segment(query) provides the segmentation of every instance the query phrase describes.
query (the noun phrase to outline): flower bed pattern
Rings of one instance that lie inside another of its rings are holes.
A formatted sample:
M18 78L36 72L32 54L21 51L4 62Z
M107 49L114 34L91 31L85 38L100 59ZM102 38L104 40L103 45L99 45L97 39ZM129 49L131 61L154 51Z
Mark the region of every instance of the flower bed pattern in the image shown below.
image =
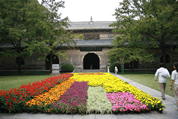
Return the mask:
M75 79L70 79L72 80L67 80L63 82L62 83L57 85L48 92L46 92L40 95L36 96L31 100L27 102L26 101L26 105L29 105L31 107L33 105L38 105L36 106L42 105L42 102L44 102L46 103L42 106L44 107L48 104L50 104L54 102L60 98L60 96L62 96L70 87L73 83L74 83Z
M148 94L144 92L129 84L127 83L129 82L124 82L120 79L108 73L105 73L105 75L95 75L97 76L90 75L84 76L86 75L81 76L76 73L70 79L74 78L78 80L75 81L89 81L88 85L93 86L101 86L105 89L107 93L118 92L129 92L135 96L135 98L144 104L146 104L148 108L148 110L159 110L157 111L162 112L165 107L163 103L162 105L162 100L160 100L157 98L155 98Z
M88 96L87 92L88 88L88 84L87 83L89 82L74 82L72 86L65 92L65 94L60 97L59 100L51 104L53 109L54 109L56 113L60 113L59 112L63 113L67 112L65 113L85 113L87 109L86 104L86 103Z
M141 112L139 111L144 111L148 110L148 109L147 105L146 105L142 103L138 100L136 99L134 95L128 92L122 93L123 92L120 92L116 93L108 93L106 94L108 98L111 102L113 105L112 109L114 109L112 110L116 112L119 111L136 111Z
M143 92L144 91L139 90L135 87L108 73L95 73L93 74L89 73L82 75L77 73L71 74L64 73L64 74L54 77L46 79L45 81L32 83L32 87L30 84L26 85L22 85L20 88L8 91L0 91L0 101L1 109L9 110L9 112L20 112L24 110L28 112L31 111L37 111L49 113L86 113L99 112L103 113L107 112L108 113L112 112L116 113L123 112L137 112L153 110L157 110L161 113L165 107L161 100L152 97L148 94Z
M0 109L7 110L10 112L22 112L23 110L23 108L26 102L34 98L34 97L39 95L50 90L50 88L54 87L55 85L60 83L64 81L69 79L69 78L74 75L72 74L65 73L58 76L53 76L55 77L48 78L44 80L41 80L41 82L36 82L32 83L32 86L29 82L28 85L25 85L25 84L20 87L16 89L16 88L10 90L4 91L0 90L0 105L1 105Z

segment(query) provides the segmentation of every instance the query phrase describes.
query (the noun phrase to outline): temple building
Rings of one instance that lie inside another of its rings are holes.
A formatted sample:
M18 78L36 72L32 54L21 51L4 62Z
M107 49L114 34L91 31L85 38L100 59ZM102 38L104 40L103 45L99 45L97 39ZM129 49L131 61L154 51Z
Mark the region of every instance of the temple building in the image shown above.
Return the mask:
M65 29L70 32L72 29L74 34L83 34L85 38L86 39L79 39L75 38L74 40L76 41L76 45L74 50L68 50L65 54L69 55L68 56L68 60L66 60L58 56L56 56L57 58L53 60L52 61L53 64L59 64L59 67L60 66L66 63L70 63L76 68L74 72L78 72L86 70L91 70L95 69L105 73L106 69L107 60L108 62L107 52L110 48L111 49L112 42L115 38L116 34L112 33L113 27L109 27L110 24L114 22L115 21L94 21L93 22L92 17L90 21L82 22L70 22L69 21L70 27ZM49 61L43 60L38 60L39 56L39 53L35 53L31 56L27 56L24 60L22 67L22 70L49 70ZM162 52L160 48L157 48L153 49L148 49L148 52L155 52L156 54L154 55L155 61L150 63L145 63L141 61L134 61L134 69L151 69L155 70L159 67L159 63L163 60L162 56ZM0 70L5 70L16 69L17 71L17 67L16 60L19 60L15 57L10 57L6 58L0 56ZM177 61L178 57L178 53L175 51L178 51L176 47L171 48L170 46L167 46L166 63L167 68L172 69L172 64ZM0 49L7 48L13 48L13 45L0 45ZM125 65L125 69L132 69L132 63L128 63L126 64ZM49 59L49 55L47 55L46 58ZM67 45L63 45L64 49Z

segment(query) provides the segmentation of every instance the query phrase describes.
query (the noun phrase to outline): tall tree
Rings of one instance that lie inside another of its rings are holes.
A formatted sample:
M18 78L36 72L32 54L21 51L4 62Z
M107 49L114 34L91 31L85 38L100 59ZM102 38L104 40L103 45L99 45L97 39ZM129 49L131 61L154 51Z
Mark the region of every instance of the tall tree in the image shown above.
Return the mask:
M45 9L36 2L36 0L20 0L16 1L6 0L2 0L0 1L1 7L0 5L1 12L0 17L3 26L0 31L0 44L3 45L7 44L13 46L13 48L9 49L2 49L4 50L0 52L1 56L5 56L6 57L10 56L13 57L17 57L18 61L17 60L18 67L18 71L20 74L21 70L21 62L25 56L29 54L29 52L25 51L24 52L24 47L22 46L22 42L23 40L27 40L27 38L33 39L36 37L42 36L40 35L41 31L43 31L39 28L44 25L43 13L41 12ZM33 24L35 21L37 25ZM34 22L29 22L29 21L33 21ZM38 29L37 27L38 25Z
M58 45L66 44L69 48L71 43L76 43L71 39L73 38L71 34L72 32L67 33L64 29L63 26L67 27L68 23L67 24L68 18L61 19L59 14L58 16L57 12L57 8L63 7L64 2L57 2L57 3L52 0L46 1L46 5L50 5L50 8L46 8L41 4L40 4L35 0L30 0L26 1L22 0L12 2L11 0L2 0L1 3L1 7L2 13L0 19L1 17L4 21L2 22L6 25L5 26L0 35L0 42L3 46L3 44L11 43L14 47L13 49L5 49L0 53L4 56L21 57L25 58L24 57L28 55L32 55L34 52L38 52L45 55L49 54L52 55L54 50L56 49ZM64 52L58 52L57 54L61 55L63 57L68 58L62 53ZM21 63L19 63L18 66L18 71L21 72ZM39 57L39 59L44 59L47 57L41 56L43 57ZM49 4L50 1L53 4ZM51 64L52 66L52 61Z
M142 34L154 40L154 43L158 43L159 48L161 48L163 57L163 62L166 67L166 46L171 46L178 42L178 33L178 1L176 0L150 0L150 2L145 2L148 8L146 13L144 17L140 18L140 19L137 26L133 29Z
M176 19L177 21L177 1L173 1L168 3L168 1L164 0L152 0L146 1L148 0L125 0L122 2L120 2L120 8L116 9L115 15L118 21L114 23L109 26L113 26L117 27L112 31L118 34L122 34L116 38L114 42L115 43L113 49L108 53L109 57L113 57L118 58L124 63L128 62L135 59L143 60L147 62L149 62L153 61L153 54L151 54L147 53L146 49L150 48L161 47L161 48L164 54L165 52L165 48L164 48L167 44L163 43L165 38L167 43L168 39L173 42L177 39L174 39L178 36L175 34L177 32L177 28L175 27L177 24ZM113 50L121 52L123 50L126 52L124 56L122 56L124 54L114 53L116 54L110 52ZM128 56L128 61L124 60L124 57L129 54L128 53L133 55ZM170 13L169 17L165 17L164 19L163 15ZM172 30L171 24L175 25ZM159 43L162 45L157 45L157 43ZM153 3L155 5L152 7ZM130 43L126 45L125 43ZM118 47L122 46L122 48ZM168 24L166 23L169 22ZM165 64L165 59L164 62Z
M25 43L25 45L29 47L25 50L27 50L33 54L34 52L38 52L42 54L46 53L50 55L50 69L52 72L52 57L53 55L57 55L62 57L66 59L68 59L67 55L65 55L65 51L72 48L76 48L74 47L76 43L73 39L74 37L74 35L72 35L72 30L71 32L67 32L64 28L68 28L69 24L68 23L68 17L66 17L62 19L60 14L57 13L59 8L63 8L64 6L64 1L55 2L55 0L43 0L41 4L41 5L46 6L44 7L48 9L45 12L46 18L48 22L49 20L48 25L49 27L48 32L44 33L43 36L42 40L39 40L33 41L29 43ZM38 59L43 59L47 60L46 57L47 56L42 56ZM67 49L62 48L62 45L66 45L67 47ZM59 50L60 47L60 52Z

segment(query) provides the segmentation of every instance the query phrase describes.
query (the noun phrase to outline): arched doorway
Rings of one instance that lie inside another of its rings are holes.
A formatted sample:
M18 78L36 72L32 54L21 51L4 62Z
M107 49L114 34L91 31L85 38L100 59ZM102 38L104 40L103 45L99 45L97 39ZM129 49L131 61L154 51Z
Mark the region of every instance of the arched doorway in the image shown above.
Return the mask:
M170 63L170 57L167 53L166 56L166 63ZM163 55L161 55L160 59L160 63L163 63Z
M47 56L45 62L46 60L46 70L49 70L50 68L50 55ZM52 58L52 64L59 64L59 60L57 56L55 55L53 55ZM47 61L47 59L48 59L48 60Z
M97 55L94 53L90 53L86 54L83 60L83 69L99 69L100 65L100 63L98 55Z

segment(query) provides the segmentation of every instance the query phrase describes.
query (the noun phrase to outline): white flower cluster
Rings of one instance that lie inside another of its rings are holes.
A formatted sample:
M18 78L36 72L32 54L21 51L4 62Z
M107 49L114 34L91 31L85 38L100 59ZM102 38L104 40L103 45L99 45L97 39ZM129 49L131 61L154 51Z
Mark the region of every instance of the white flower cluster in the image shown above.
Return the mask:
M112 105L111 103L106 96L106 92L104 88L100 87L95 87L89 86L87 93L88 93L87 108L87 112L91 112L95 110L96 111L98 111L102 113L103 112L107 112L109 113L112 109Z

